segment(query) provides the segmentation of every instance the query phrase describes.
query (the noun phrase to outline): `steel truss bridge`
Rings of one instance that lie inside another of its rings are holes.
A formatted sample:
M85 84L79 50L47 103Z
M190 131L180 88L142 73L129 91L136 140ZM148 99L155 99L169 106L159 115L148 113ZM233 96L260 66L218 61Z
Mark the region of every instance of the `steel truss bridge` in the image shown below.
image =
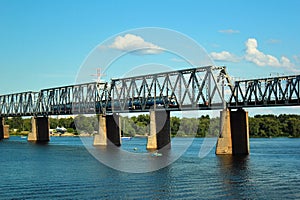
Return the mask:
M76 114L97 114L131 112L143 112L151 110L158 110L163 109L172 111L191 110L203 110L222 109L226 108L233 109L247 107L280 106L291 106L300 105L300 75L273 77L247 80L243 80L232 82L225 66L207 66L160 73L114 79L109 82L94 82L53 88L43 89L38 92L29 91L20 93L0 95L0 117L27 116L67 115Z

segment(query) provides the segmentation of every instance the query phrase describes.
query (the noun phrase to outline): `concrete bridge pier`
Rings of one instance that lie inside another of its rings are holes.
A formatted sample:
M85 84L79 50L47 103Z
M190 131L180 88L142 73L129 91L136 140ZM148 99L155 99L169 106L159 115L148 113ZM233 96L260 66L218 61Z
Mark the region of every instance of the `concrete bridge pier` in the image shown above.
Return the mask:
M5 125L5 119L2 117L0 117L0 140L4 139L8 139L9 137L9 125Z
M105 146L110 145L121 146L121 130L119 126L120 124L120 120L119 115L118 115L114 113L113 115L104 115L102 114L98 115L98 121L99 125L98 130L98 134L95 135L93 144L96 146Z
M4 125L3 129L4 127L4 139L9 139L10 136L9 131L9 125Z
M170 148L171 147L170 128L170 111L166 111L165 110L161 111L150 111L150 133L148 137L147 144L147 149L150 150L157 150L166 147Z
M28 136L27 140L30 142L48 142L49 140L49 124L50 126L49 122L48 117L42 116L44 117L32 117L31 121L32 129L31 133L28 134Z
M230 115L230 111L226 109L220 112L220 134L217 143L216 149L216 153L217 155L224 154L232 154L232 145L231 132Z
M249 144L249 132L248 117L248 113L242 109L238 109L237 111L233 111L225 110L221 111L220 116L220 135L217 142L216 151L216 155L228 154L239 155L243 154L246 155L250 153Z

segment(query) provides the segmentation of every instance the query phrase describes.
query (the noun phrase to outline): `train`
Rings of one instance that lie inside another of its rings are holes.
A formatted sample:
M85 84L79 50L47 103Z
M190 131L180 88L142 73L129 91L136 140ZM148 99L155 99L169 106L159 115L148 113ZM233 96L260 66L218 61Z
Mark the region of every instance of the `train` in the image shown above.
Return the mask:
M145 110L149 109L155 105L156 105L157 108L178 108L178 106L177 102L174 98L163 96L165 97L149 97L145 99L141 98L129 98L125 104L125 107L124 104L124 100L102 101L92 102L84 103L86 102L78 103L71 103L55 105L51 105L50 108L49 112L53 114L62 114L60 113L70 114L84 111L85 112L90 113L88 112L94 113L92 112L101 113L105 107L106 111L121 110L121 105L123 105L123 109L125 110L134 111Z

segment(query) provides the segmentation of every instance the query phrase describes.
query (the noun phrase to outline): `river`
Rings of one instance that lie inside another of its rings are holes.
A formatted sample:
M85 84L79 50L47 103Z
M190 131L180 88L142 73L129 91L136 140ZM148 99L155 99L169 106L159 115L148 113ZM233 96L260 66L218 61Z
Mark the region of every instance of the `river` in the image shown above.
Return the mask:
M129 173L116 170L106 166L93 157L83 144L81 139L77 137L52 137L48 144L39 144L29 143L24 139L16 136L0 142L0 149L1 153L0 160L1 165L0 172L0 199L300 199L300 139L282 138L273 138L269 139L255 138L250 138L250 156L216 156L213 149L203 158L198 157L200 145L204 138L196 138L184 154L177 160L166 167L147 173ZM128 150L145 151L146 138L135 138L129 141L123 141L122 149ZM137 163L132 162L133 170ZM188 139L180 138L183 142Z

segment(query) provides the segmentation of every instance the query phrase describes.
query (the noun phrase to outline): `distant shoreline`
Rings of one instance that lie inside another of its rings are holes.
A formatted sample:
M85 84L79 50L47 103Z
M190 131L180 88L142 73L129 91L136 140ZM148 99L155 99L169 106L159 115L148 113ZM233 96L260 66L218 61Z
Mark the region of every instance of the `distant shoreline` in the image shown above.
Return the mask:
M95 135L93 134L78 134L66 133L62 134L54 133L56 134L51 134L48 136L53 137L92 137ZM300 137L284 136L282 136L260 137L250 136L250 138L263 138L267 139L278 138L300 138ZM177 137L178 138L214 138L216 137L209 136L205 137L191 136L176 136L172 137L171 135L171 138ZM129 136L127 137L138 138L147 138L147 136L143 135L137 135L135 136ZM27 137L28 134L10 134L10 136L17 136L21 137L23 136Z

